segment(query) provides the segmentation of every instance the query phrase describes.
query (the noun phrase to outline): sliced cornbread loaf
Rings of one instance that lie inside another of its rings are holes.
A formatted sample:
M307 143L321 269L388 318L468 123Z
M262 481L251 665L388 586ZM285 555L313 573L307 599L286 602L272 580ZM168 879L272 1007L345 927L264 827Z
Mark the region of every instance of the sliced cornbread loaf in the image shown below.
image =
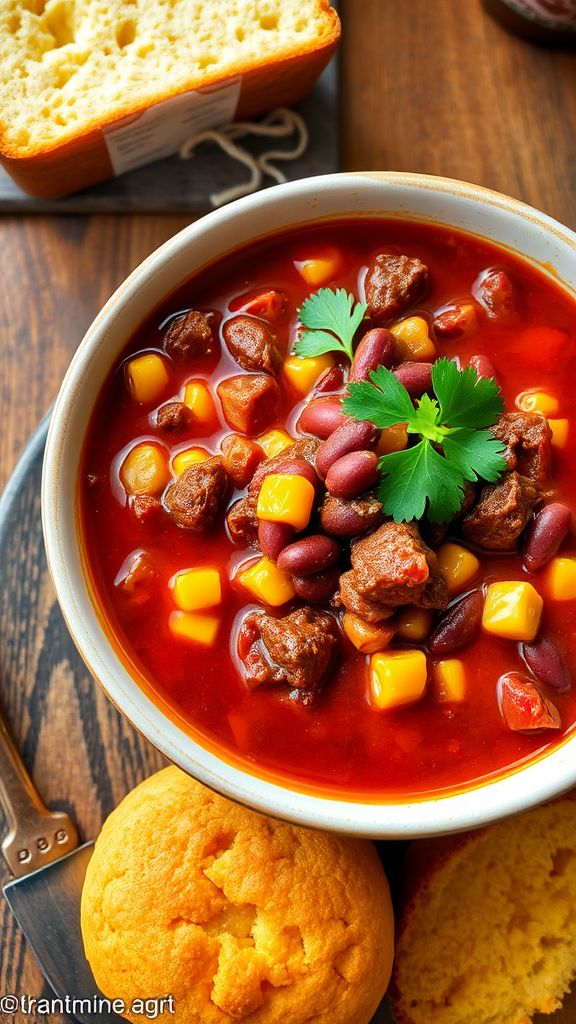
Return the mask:
M193 90L214 88L240 76L240 80L231 86L229 111L242 117L255 115L273 106L293 104L309 90L332 53L339 36L339 21L328 0L175 0L0 0L0 154L8 171L27 191L46 196L61 195L111 175L114 170L102 131L128 115L137 115L154 105Z
M536 1012L552 1013L560 1004L576 972L576 801L566 798L478 832L452 838L414 843L407 860L408 893L400 918L391 1000L399 1024L528 1024Z

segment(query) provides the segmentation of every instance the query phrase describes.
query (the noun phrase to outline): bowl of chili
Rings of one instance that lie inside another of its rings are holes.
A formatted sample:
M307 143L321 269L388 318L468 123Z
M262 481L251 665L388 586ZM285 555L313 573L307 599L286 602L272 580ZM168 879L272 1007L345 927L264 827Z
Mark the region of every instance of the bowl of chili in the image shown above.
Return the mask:
M50 569L68 627L89 668L125 716L172 761L219 792L268 813L305 824L363 835L408 838L478 826L552 797L576 783L576 641L576 543L573 536L576 398L570 380L576 354L576 238L570 230L517 201L466 183L412 174L347 173L291 183L239 201L192 224L145 260L109 300L80 345L57 397L47 444L42 491L43 522Z

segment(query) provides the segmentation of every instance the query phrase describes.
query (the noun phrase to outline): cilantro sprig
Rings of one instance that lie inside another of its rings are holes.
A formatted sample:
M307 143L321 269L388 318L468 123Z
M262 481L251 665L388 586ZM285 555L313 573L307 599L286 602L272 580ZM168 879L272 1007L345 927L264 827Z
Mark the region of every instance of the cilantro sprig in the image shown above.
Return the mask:
M366 313L366 305L356 300L354 296L342 289L322 288L305 300L299 310L299 320L304 329L295 345L296 355L300 357L311 357L333 351L343 352L351 361L353 356L353 342L354 336Z
M358 420L370 420L380 429L406 423L407 434L420 438L404 450L381 456L379 466L382 475L377 494L385 513L398 522L421 518L426 511L431 522L444 523L458 512L462 504L466 482L474 482L480 478L493 483L507 467L503 454L505 447L487 428L493 425L504 409L503 398L495 380L480 378L473 367L460 371L452 360L440 359L432 367L433 397L425 393L415 406L407 391L391 371L381 366L370 374L370 381L351 383L342 411Z

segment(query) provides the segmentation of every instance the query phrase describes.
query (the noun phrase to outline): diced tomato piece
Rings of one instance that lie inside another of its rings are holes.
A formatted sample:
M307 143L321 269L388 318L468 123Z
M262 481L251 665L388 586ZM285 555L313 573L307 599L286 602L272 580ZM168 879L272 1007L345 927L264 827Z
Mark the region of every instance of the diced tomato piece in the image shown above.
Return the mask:
M244 313L263 319L272 324L278 324L286 319L289 311L289 300L286 293L278 289L270 289L242 297L238 301L238 306L235 301L230 308L234 310L241 309Z
M556 729L561 728L561 720L559 711L552 701L546 698L534 683L528 678L516 672L510 672L500 677L498 685L501 712L507 726L513 731L530 732L535 730Z

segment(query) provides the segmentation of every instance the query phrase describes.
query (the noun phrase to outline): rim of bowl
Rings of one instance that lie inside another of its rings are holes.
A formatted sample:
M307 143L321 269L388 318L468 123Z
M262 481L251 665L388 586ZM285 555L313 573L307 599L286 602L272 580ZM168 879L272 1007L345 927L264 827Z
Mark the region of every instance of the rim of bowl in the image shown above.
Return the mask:
M543 243L554 242L557 256L574 257L574 282L558 276L551 259L543 261L528 257L512 244L495 241L533 263L541 263L548 275L576 293L576 234L552 218L519 201L474 184L441 177L401 172L345 172L298 180L240 199L195 221L167 241L143 261L117 289L91 324L70 364L55 402L46 447L42 483L42 519L49 568L68 629L91 674L128 721L170 760L214 790L255 810L304 825L373 838L414 838L478 827L550 799L576 784L576 733L568 737L561 745L533 761L465 789L410 799L367 797L356 801L336 795L302 793L291 780L284 786L227 762L190 737L148 697L117 656L96 614L81 565L76 503L67 501L65 495L76 492L78 462L82 446L73 430L73 415L81 398L90 393L90 415L100 389L90 391L89 366L100 344L113 331L119 308L138 299L159 273L201 240L205 231L224 226L238 215L262 213L268 206L295 199L303 199L303 216L292 224L368 215L410 217L410 195L435 193L435 199L456 200L457 209L501 211L511 222L528 222L543 234ZM448 224L482 237L482 231L473 231L454 213L448 216L440 201L434 217L411 213L416 220ZM321 214L322 196L342 192L341 213ZM381 201L386 192L406 191L406 203L388 211ZM267 235L256 224L252 233L241 238L228 251ZM356 211L346 205L352 195L357 198L364 191L371 202ZM139 322L158 304L143 302ZM108 365L109 369L128 339L129 331ZM170 290L176 289L185 277L174 281Z

